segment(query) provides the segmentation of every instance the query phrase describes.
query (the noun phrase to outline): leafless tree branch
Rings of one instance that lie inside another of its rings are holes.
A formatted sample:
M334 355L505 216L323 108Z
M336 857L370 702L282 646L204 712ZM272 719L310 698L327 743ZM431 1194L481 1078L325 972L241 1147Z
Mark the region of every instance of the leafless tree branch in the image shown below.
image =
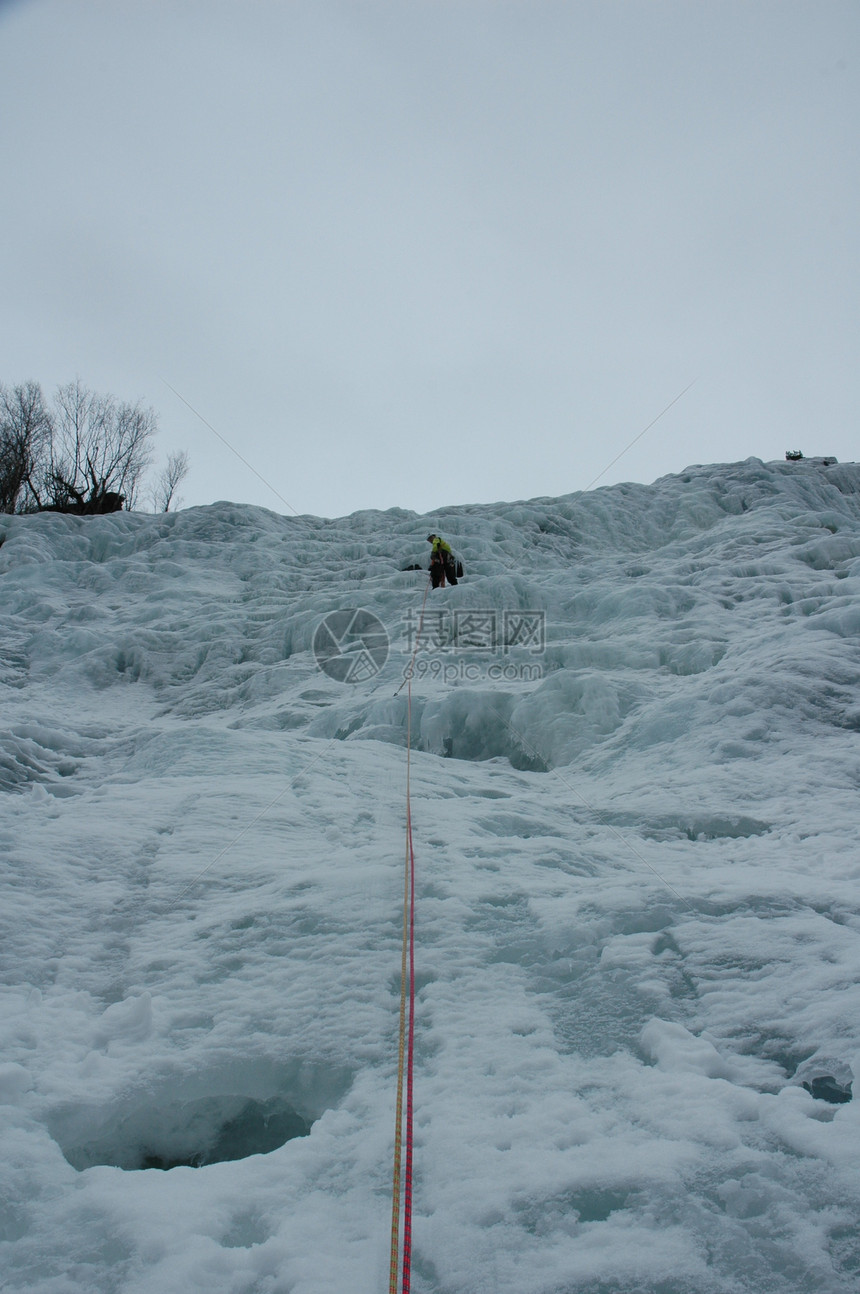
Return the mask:
M167 463L161 472L151 492L151 499L155 512L168 512L177 506L179 501L176 497L176 491L189 470L189 463L187 451L180 451L169 455Z

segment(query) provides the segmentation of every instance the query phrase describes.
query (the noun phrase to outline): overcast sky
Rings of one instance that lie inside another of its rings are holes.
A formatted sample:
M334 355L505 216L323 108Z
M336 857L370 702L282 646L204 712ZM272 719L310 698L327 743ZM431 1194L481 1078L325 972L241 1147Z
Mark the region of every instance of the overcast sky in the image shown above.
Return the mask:
M649 481L693 463L782 458L786 448L856 460L860 406L858 242L860 10L857 0L387 0L0 0L0 381L40 380L48 393L68 379L153 405L160 415L159 453L186 447L193 467L182 492L187 506L224 498L334 517L367 506L417 508L558 494L621 480ZM268 487L170 390L171 386L253 467ZM696 382L631 449L624 449L690 382Z

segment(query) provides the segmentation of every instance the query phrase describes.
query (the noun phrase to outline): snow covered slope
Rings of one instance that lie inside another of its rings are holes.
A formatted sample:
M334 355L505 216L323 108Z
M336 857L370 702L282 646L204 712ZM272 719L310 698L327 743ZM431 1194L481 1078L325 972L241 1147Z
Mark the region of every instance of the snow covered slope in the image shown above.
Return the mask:
M860 466L749 461L578 496L447 510L422 518L398 510L327 521L223 504L164 516L0 517L0 821L3 1001L0 1023L0 1272L9 1291L264 1294L370 1294L387 1288L404 836L405 670L424 594L430 529L449 539L467 566L461 584L430 593L413 686L413 808L418 870L415 1289L418 1294L843 1294L860 1280L860 1102L845 1099L860 1068ZM391 645L384 668L344 684L318 668L312 644L324 617L353 607L378 616Z

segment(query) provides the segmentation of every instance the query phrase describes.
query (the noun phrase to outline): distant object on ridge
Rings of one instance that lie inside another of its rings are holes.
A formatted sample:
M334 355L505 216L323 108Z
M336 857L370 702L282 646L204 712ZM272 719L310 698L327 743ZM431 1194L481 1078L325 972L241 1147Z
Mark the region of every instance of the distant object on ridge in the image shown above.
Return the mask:
M805 461L820 465L828 466L835 465L838 461L836 457L830 456L814 457L804 461L804 454L799 450L790 450L785 452L785 459L790 462Z

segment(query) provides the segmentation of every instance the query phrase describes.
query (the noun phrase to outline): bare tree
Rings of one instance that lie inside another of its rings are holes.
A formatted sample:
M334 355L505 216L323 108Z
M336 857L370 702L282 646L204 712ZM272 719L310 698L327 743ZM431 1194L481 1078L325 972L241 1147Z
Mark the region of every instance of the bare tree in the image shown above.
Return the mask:
M91 514L134 508L151 458L151 441L158 428L155 412L139 403L122 402L112 395L91 392L78 380L58 388L53 406L46 406L40 385L33 381L10 388L0 383L0 512L51 510ZM186 451L171 454L149 494L156 511L168 511L177 505L176 491L190 468Z
M189 470L189 460L186 450L169 454L167 463L161 472L150 494L151 500L155 511L165 513L178 506L180 501L176 497L176 491Z
M49 458L45 478L46 498L41 499L43 505L57 510L94 513L118 510L124 504L133 509L141 479L151 459L150 442L158 427L154 411L135 404L117 401L115 397L91 392L79 380L57 389Z
M40 385L32 381L9 388L0 383L0 511L8 513L39 507L38 489L35 478L49 446L51 434L51 417L46 407Z

